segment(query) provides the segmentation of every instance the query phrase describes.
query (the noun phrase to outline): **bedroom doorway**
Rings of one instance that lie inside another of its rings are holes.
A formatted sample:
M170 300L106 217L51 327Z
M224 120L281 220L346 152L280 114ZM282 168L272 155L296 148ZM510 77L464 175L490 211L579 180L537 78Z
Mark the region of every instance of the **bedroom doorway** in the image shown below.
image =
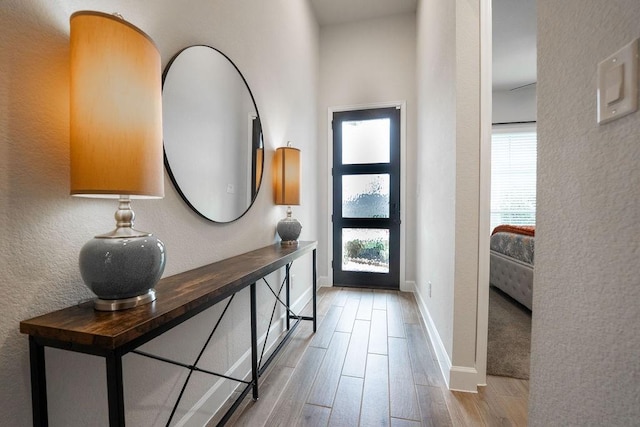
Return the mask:
M399 289L400 277L400 107L391 107L334 112L332 119L333 143L333 163L332 172L333 204L332 220L333 236L333 282L338 285L359 287Z

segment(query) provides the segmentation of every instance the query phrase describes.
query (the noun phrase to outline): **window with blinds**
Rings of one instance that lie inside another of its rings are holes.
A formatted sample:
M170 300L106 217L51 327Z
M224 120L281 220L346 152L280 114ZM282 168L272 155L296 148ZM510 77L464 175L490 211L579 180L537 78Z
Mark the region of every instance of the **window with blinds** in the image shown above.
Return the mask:
M524 225L535 225L536 205L536 173L537 151L537 135L535 126L530 125L525 127L501 126L494 126L492 134L491 167L491 231L499 224Z

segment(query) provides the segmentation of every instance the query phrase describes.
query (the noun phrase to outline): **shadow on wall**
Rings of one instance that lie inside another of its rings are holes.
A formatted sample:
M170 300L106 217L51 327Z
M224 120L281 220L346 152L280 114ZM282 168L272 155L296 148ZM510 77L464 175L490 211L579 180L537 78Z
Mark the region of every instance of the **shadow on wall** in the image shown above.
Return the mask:
M3 320L0 324L0 385L0 412L6 425L27 425L30 415L30 400L28 339L19 333L19 321L66 305L89 296L77 273L76 258L68 254L77 250L73 240L65 237L74 227L68 183L69 50L68 35L64 30L68 19L66 10L45 11L30 2L3 2L0 17L0 135L0 244L0 289L2 293L0 308ZM64 21L56 22L56 15L64 15Z

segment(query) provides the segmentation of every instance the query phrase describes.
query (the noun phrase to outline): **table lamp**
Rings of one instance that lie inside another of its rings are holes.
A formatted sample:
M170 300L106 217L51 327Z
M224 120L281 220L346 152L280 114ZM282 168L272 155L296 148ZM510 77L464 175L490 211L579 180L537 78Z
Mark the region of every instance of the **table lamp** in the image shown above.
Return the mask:
M95 237L84 245L80 252L79 265L83 281L98 297L94 305L97 310L110 311L126 309L156 300L154 287L163 273L166 257L163 243L150 233L133 230L135 215L131 208L131 198L162 198L164 194L162 139L161 65L159 52L149 36L119 16L90 11L80 11L70 17L70 49L71 69L70 104L70 194L75 196L119 199L115 230Z
M275 202L276 205L288 205L287 217L279 221L277 227L278 236L280 236L282 245L288 245L297 244L302 226L292 215L291 205L300 205L300 150L292 147L290 141L287 146L277 148L275 153L273 165L273 186Z

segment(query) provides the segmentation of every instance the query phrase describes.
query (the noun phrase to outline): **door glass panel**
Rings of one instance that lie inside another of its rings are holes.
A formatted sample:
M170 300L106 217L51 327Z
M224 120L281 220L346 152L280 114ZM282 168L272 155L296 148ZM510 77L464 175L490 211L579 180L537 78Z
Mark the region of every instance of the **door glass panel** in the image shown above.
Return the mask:
M390 118L356 121L346 121L342 122L342 164L355 164L386 163L390 162Z
M389 192L390 174L360 174L358 175L343 175L342 180L342 218L389 218Z
M389 273L389 229L381 229L344 228L342 231L342 255L343 253L342 268L343 271L370 272L377 273Z

